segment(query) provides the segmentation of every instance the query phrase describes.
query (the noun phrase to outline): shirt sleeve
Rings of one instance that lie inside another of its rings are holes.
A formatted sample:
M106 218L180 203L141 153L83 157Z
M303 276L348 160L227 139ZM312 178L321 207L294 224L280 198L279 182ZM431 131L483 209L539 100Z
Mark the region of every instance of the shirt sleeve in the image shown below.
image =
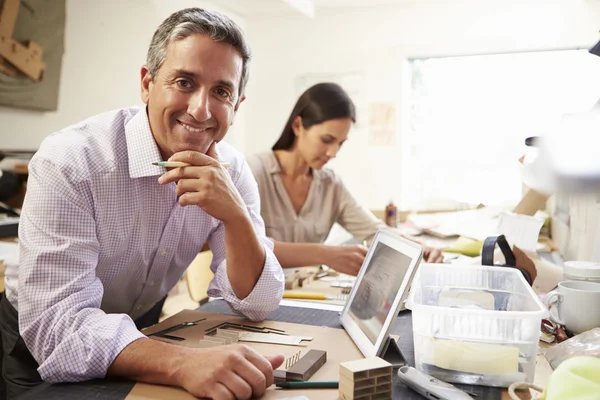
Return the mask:
M273 252L273 243L266 237L264 223L260 215L260 199L257 184L245 160L237 180L233 176L235 185L245 203L255 231L265 251L266 257L262 273L254 288L246 298L242 299L237 298L228 279L225 252L225 236L224 227L221 222L209 238L210 247L213 252L213 258L211 268L215 274L214 278L209 286L208 295L212 297L222 297L230 306L233 311L244 316L253 321L259 321L264 319L279 306L284 290L284 277L282 269Z
M379 219L369 210L363 206L361 206L340 179L336 176L336 187L338 191L339 205L339 212L336 221L349 232L359 241L372 239L376 232L382 228L386 228L385 223Z
M43 380L49 382L72 382L104 377L109 367L121 351L132 342L145 336L137 330L130 316L122 314L106 314L100 308L103 295L103 285L96 275L100 247L97 238L91 193L85 182L78 181L64 169L60 169L48 159L36 155L30 163L27 194L19 224L20 254L18 285L18 307L20 332L28 348L39 365L38 372Z

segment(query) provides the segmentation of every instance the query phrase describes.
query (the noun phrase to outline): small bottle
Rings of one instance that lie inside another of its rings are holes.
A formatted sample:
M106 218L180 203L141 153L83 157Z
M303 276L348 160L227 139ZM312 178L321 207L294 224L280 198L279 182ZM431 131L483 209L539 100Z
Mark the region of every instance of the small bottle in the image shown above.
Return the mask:
M392 200L390 200L389 204L386 206L385 211L385 224L391 227L397 227L397 207L394 205Z

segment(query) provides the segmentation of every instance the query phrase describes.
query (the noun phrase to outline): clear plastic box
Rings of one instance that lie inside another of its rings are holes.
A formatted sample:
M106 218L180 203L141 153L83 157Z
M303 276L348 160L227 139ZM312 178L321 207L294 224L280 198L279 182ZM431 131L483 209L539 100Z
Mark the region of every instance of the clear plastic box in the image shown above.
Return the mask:
M533 382L542 318L548 317L548 311L518 270L512 268L469 265L421 264L406 306L412 310L413 331L416 367L442 380L449 382L501 387L506 387L517 381Z

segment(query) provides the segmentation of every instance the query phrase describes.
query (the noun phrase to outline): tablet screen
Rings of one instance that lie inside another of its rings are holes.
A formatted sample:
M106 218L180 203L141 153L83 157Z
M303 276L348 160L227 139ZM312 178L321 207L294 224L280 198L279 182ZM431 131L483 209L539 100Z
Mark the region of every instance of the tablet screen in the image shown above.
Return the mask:
M406 274L414 259L381 242L377 242L375 248L354 296L348 312L350 316L371 342L375 344L384 326L386 320Z

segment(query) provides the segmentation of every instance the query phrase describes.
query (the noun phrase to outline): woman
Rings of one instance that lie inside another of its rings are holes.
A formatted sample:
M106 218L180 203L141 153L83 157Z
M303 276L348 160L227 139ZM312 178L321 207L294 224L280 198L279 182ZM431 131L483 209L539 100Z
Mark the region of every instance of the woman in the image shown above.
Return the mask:
M335 83L320 83L306 90L297 101L279 139L270 151L249 158L248 162L258 183L261 200L261 213L265 222L267 235L275 241L275 254L284 268L324 264L340 272L357 275L368 250L362 245L331 246L322 244L336 221L360 241L370 240L378 230L387 226L365 208L361 207L333 171L322 168L336 155L347 138L350 129L355 120L355 106L344 90ZM425 248L425 259L429 262L442 262L441 251Z

